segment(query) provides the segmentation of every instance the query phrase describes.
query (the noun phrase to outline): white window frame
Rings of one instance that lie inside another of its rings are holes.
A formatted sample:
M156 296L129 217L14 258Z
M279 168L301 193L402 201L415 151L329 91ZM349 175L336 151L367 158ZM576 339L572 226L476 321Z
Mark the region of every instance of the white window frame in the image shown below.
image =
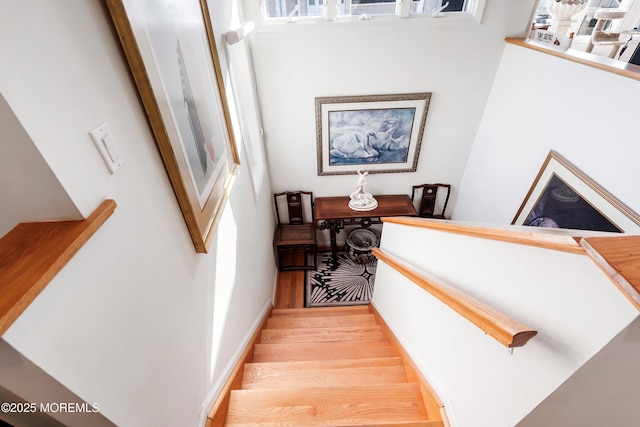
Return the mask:
M254 0L249 3L255 6L254 16L259 17L259 29L264 30L277 30L283 28L285 23L289 28L291 24L318 24L313 27L322 26L320 24L349 23L366 25L370 21L387 22L402 21L420 21L422 25L429 23L439 26L450 26L451 24L472 25L480 24L487 0L469 0L469 10L465 12L448 12L433 16L429 14L411 14L412 0L396 0L395 14L388 14L361 16L350 15L344 16L338 16L338 5L337 0L324 0L324 16L298 16L294 13L289 17L267 17L265 0Z

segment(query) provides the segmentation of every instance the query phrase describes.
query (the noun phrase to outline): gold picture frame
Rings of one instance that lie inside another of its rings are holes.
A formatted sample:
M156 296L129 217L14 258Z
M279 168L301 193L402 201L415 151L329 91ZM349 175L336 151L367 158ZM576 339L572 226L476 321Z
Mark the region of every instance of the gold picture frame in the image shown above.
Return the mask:
M141 0L107 0L107 4L158 147L197 253L206 253L215 234L215 230L239 167L239 158L231 126L230 115L212 26L206 0L181 0L153 3L153 7Z
M608 192L560 154L551 149L517 213L512 221L512 225L527 225L545 227L589 230L636 234L640 234L640 216L618 199Z

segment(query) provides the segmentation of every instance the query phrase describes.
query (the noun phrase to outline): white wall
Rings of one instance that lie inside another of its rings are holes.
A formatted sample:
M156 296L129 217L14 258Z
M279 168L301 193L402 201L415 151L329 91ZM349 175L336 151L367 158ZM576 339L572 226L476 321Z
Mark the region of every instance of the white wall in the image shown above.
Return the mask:
M377 194L410 194L412 185L427 182L449 182L457 189L472 145L503 49L505 36L523 34L535 1L496 0L487 2L481 25L460 27L447 25L444 19L436 22L403 20L393 23L369 21L352 24L286 24L275 29L259 28L255 35L255 62L265 127L267 152L274 190L308 189L318 196L349 195L355 188L356 176L317 176L315 97L428 92L432 94L417 171L413 173L380 174L369 176L367 191ZM451 198L454 204L456 191Z
M38 151L2 95L0 94L0 226L0 237L5 234L20 222L55 220L82 219L82 217ZM24 195L24 203L16 203L10 202Z
M3 411L0 415L1 419L15 427L55 427L81 425L95 427L114 427L112 423L100 413L99 407L84 401L74 394L27 358L18 352L4 340L0 340L0 391L2 402L27 402L31 405L35 405L36 411L13 412ZM87 408L86 410L71 412L56 410L58 402L65 402Z
M556 150L634 211L640 212L640 193L636 190L640 176L636 160L640 155L637 127L637 103L640 92L640 81L625 78L513 45L507 45L504 52L465 172L457 202L452 213L455 219L503 224L511 223L549 151ZM635 420L619 408L620 395L630 395L637 399L635 383L626 381L634 375L617 375L617 368L608 379L616 387L602 385L612 366L602 362L614 360L619 364L622 353L607 348L603 357L592 362L553 394L523 421L523 425L603 425L593 411L617 416L606 420L612 425L630 425ZM579 390L601 390L602 394L585 396ZM587 424L585 414L594 414ZM614 395L604 391L615 388Z
M639 315L637 310L587 256L392 224L384 224L382 249L538 331L524 347L515 349L513 354L491 337L381 261L378 267L373 302L415 362L419 365L444 402L452 427L511 427L515 425Z
M550 149L558 152L607 190L636 212L640 212L640 193L636 190L640 175L636 160L640 157L637 122L640 82L517 46L507 44L461 184L458 201L452 213L455 219L508 224L512 221Z
M275 274L271 243L273 219L271 212L270 185L267 179L258 198L254 197L246 167L242 167L208 255L196 254L149 128L107 10L102 2L39 0L17 2L3 1L0 17L0 91L57 178L84 216L106 198L113 198L119 204L113 216L79 252L5 334L4 340L85 401L99 403L102 414L119 426L193 426L226 373L228 365L266 307L271 303ZM104 120L109 123L126 163L115 175L110 176L87 132ZM211 4L217 40L232 22L233 3ZM8 202L28 205L26 193Z
M640 367L637 362L640 355L640 318L636 318L628 327L623 330L608 344L519 423L517 427L561 427L570 426L597 427L601 426L634 427L638 426L637 404L639 396L638 385L640 381Z

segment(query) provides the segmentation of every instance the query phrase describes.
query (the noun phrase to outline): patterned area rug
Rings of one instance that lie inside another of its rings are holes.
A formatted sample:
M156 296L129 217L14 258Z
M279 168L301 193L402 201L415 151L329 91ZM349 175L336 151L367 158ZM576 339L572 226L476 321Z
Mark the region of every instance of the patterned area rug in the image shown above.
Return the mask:
M352 261L345 252L338 252L338 265L334 268L331 258L331 253L318 253L317 270L308 270L305 277L305 307L312 307L355 305L363 305L368 303L371 299L374 287L377 259L373 258L367 263L362 264Z

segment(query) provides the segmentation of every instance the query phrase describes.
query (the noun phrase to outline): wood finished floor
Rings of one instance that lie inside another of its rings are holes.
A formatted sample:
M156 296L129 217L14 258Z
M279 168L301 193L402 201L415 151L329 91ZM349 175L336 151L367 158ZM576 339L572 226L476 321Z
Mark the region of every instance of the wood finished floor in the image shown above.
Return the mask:
M278 272L278 277L276 287L275 308L279 309L284 308L304 308L304 276L306 272L305 270L296 270L292 271L282 271Z
M304 308L305 275L308 270L293 270L289 271L279 271L276 286L276 292L274 308L278 309L283 308ZM318 246L318 252L327 252L331 250L328 246ZM338 251L344 251L345 249L343 245L338 245ZM303 264L302 260L298 258L296 266Z

